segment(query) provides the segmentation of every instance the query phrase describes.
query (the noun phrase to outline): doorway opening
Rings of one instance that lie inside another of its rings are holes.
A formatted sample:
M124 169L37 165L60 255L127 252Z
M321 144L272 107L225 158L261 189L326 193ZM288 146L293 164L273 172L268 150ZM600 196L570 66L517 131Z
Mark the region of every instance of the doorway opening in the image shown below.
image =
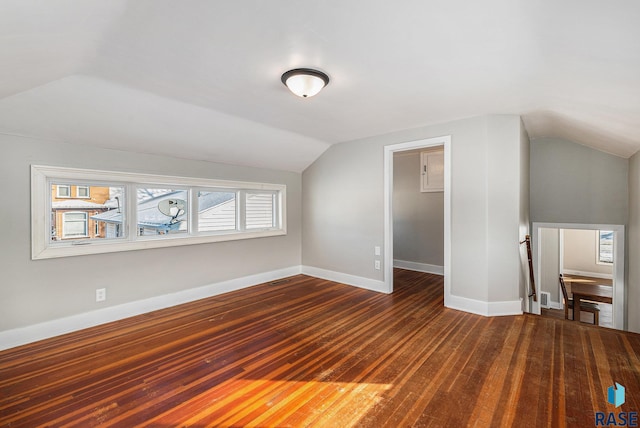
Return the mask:
M580 288L584 283L590 288L596 287L604 290L611 287L606 293L611 295L610 303L603 300L593 300L599 309L598 313L601 326L624 330L625 309L624 294L624 225L594 224L539 223L533 222L533 258L538 287L536 287L537 302L528 301L528 312L540 315L543 311L547 315L557 315L559 309L563 309L563 296L559 281L560 273L565 277L565 287L570 296L572 284ZM595 322L595 315L581 313L581 321Z
M432 148L441 147L444 153L444 169L443 173L444 183L444 253L442 271L444 275L444 301L446 306L450 298L450 272L451 208L451 199L450 195L451 181L451 136L444 136L385 146L384 150L384 246L384 274L385 292L393 293L394 243L394 215L393 211L394 185L394 154L404 152L422 149L427 150ZM416 182L420 176L416 170Z

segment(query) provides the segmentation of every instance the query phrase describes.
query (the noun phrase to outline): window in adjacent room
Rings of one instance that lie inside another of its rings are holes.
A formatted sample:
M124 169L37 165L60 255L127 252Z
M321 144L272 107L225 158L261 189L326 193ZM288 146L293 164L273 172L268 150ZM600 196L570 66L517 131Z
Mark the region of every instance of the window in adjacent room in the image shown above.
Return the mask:
M613 247L614 235L613 231L599 230L597 235L598 239L597 244L597 262L601 264L613 264Z

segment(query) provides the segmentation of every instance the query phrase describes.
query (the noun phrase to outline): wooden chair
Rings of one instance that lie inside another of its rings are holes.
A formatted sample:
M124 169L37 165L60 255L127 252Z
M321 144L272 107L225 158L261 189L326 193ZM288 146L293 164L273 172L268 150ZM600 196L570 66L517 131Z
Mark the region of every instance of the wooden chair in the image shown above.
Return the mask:
M565 303L564 306L565 315L565 319L569 319L569 309L571 309L572 320L574 317L574 302L573 298L569 298L564 281L562 274L559 274L559 280L560 284L564 298ZM597 305L598 304L580 301L580 310L583 311L592 313L594 316L594 325L599 325L599 312L600 310Z

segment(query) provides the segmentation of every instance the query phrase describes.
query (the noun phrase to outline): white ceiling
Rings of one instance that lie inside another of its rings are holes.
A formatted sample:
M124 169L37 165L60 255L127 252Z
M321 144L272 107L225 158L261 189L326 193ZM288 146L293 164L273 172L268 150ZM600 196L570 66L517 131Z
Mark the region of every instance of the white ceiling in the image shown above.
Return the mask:
M556 136L627 158L640 149L640 3L636 0L482 0L404 0L278 1L145 0L0 0L0 132L102 147L302 172L331 144L482 114L521 114L531 138ZM280 81L282 72L299 67L318 68L330 74L331 84L315 98L301 99L289 94Z

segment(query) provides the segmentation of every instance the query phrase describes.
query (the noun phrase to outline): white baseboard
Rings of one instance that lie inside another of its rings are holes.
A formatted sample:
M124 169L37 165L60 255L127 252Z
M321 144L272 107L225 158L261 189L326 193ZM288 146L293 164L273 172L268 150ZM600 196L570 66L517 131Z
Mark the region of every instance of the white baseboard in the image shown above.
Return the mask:
M563 274L570 275L574 275L590 277L596 278L607 279L612 279L614 275L610 274L599 273L593 272L579 271L577 270L563 269Z
M311 276L383 293L389 293L383 281L323 269L310 266L293 266L291 267L220 282L187 290L105 308L33 325L0 332L0 350L7 349L79 330L165 308L249 287L302 273ZM446 307L486 316L517 315L522 314L522 301L486 302L450 295L446 300Z
M553 301L551 299L550 304L550 309L557 309L562 310L563 308L563 307L562 303Z
M521 298L515 301L488 302L488 316L500 316L519 315L523 315L523 303Z
M445 305L450 308L489 317L496 316L519 315L523 315L522 298L516 301L486 302L467 298L453 295L450 295Z
M295 275L302 273L300 265L225 281L182 291L109 307L33 325L0 332L0 350L7 349L40 340L94 326L193 301L225 293Z
M409 261L399 260L394 260L394 267L399 268L426 273L435 274L443 276L444 274L444 266L434 265L428 264Z
M302 273L311 276L332 281L354 286L370 290L384 293L388 293L384 281L376 280L353 275L327 270L310 266L302 266Z

